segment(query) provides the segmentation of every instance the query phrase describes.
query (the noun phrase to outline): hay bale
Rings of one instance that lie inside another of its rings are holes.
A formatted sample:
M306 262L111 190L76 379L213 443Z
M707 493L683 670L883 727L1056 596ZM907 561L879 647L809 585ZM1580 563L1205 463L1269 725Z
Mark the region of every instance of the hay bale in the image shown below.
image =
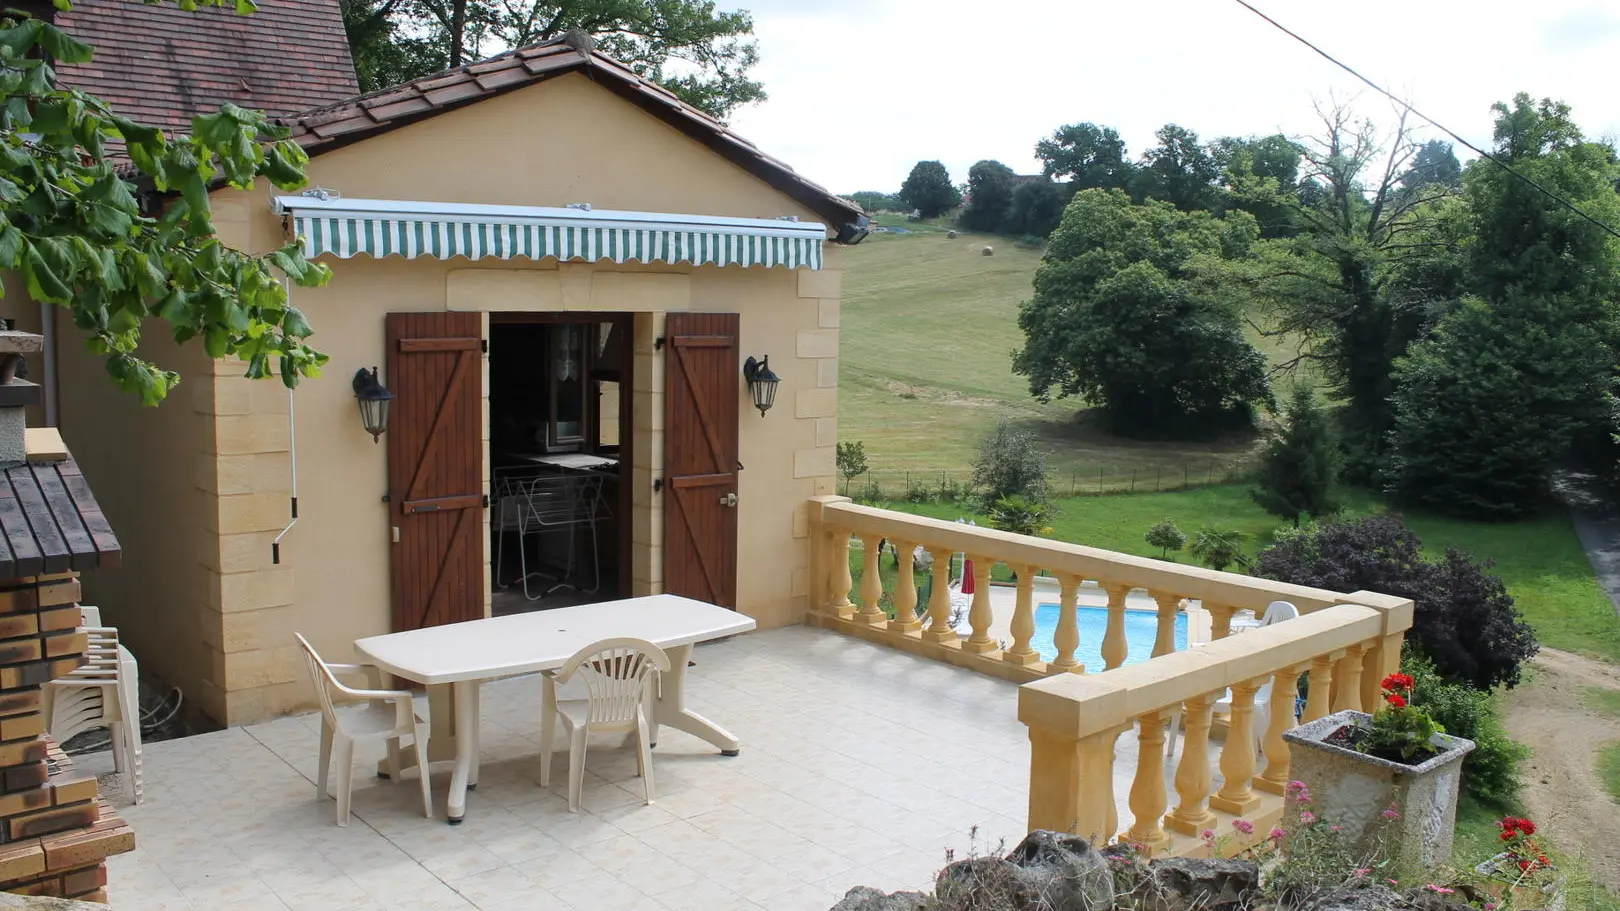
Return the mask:
M984 256L994 256L994 250L992 246L987 245L982 248L981 253Z
M948 230L947 235L948 239L955 239L957 236L957 232L954 230Z

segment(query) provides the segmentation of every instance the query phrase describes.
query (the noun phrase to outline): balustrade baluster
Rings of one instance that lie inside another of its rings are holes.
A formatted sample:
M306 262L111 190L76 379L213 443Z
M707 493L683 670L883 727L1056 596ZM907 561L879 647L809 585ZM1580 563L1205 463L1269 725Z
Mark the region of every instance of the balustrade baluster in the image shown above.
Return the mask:
M1309 673L1307 702L1302 722L1315 721L1329 714L1331 706L1330 699L1332 693L1334 664L1341 653L1332 653L1314 658Z
M894 544L899 562L899 576L894 596L896 615L894 619L888 621L888 628L893 631L908 633L921 629L923 625L917 614L918 593L914 573L914 556L916 544L895 540Z
M949 580L952 551L941 548L930 548L929 552L933 560L930 600L928 606L928 626L922 635L926 641L943 644L954 642L959 638L951 624L951 610Z
M1204 609L1210 614L1211 622L1211 640L1217 640L1225 638L1230 634L1230 624L1237 608L1229 605L1211 604L1206 601L1203 605Z
M1213 700L1212 694L1205 694L1186 701L1183 707L1183 727L1182 750L1174 781L1180 800L1176 808L1165 821L1167 827L1184 834L1197 835L1214 821L1214 815L1207 807L1213 783L1208 752ZM1141 747L1145 751L1148 745L1144 742Z
M1251 782L1256 770L1256 740L1253 725L1254 704L1255 698L1264 681L1259 678L1234 684L1231 688L1232 703L1227 732L1220 759L1220 766L1223 782L1221 789L1210 801L1211 806L1220 811L1239 816L1247 816L1261 801L1251 788Z
M1383 657L1377 643L1369 643L1363 651L1360 679L1360 689L1362 710L1370 713L1376 711L1382 704L1382 681L1384 677L1382 671Z
M1153 597L1158 607L1157 622L1157 632L1152 657L1170 654L1176 650L1175 637L1175 623L1182 599L1175 594L1154 592Z
M1334 671L1336 681L1333 711L1355 710L1362 711L1360 676L1361 678L1363 646L1355 645L1347 648Z
M1105 663L1105 669L1112 669L1122 666L1128 656L1129 647L1125 630L1126 599L1131 590L1129 586L1117 584L1104 585L1108 596L1107 613L1107 625L1101 649L1101 653Z
M1077 619L1077 595L1081 579L1073 574L1060 573L1058 577L1060 584L1060 611L1054 635L1054 643L1057 653L1056 658L1048 665L1054 671L1084 672L1084 666L1077 661L1075 654L1079 644L1079 635Z
M860 594L862 601L861 609L856 616L857 621L871 624L885 624L888 618L881 605L883 590L881 575L881 565L882 555L881 548L882 536L875 534L861 535L864 551L863 570L861 575Z
M1290 747L1282 735L1295 725L1295 709L1298 681L1304 667L1283 668L1275 675L1268 705L1269 721L1264 737L1265 768L1263 773L1252 782L1256 788L1275 794L1284 794L1290 775L1291 760Z
M967 559L973 563L974 590L968 618L971 628L970 638L962 644L962 651L978 654L985 654L999 650L999 644L988 634L994 619L994 613L990 601L990 583L992 567L996 561L991 557L969 555Z
M831 612L843 619L851 619L854 614L854 605L850 599L850 593L854 584L850 563L850 547L851 533L848 529L834 528L829 532L831 539L829 550L831 554Z
M1152 851L1165 845L1169 840L1161 822L1169 802L1164 777L1164 757L1165 731L1169 716L1165 711L1157 711L1139 717L1137 768L1129 794L1129 803L1134 819L1127 836L1129 840Z
M1015 609L1010 626L1012 646L1003 652L1002 660L1022 667L1040 662L1040 655L1029 645L1035 630L1033 591L1036 569L1027 565L1012 565L1011 569L1017 577L1017 589Z
M1127 725L1113 730L1103 732L1081 739L1079 746L1080 773L1077 817L1072 828L1073 832L1097 844L1107 844L1119 830L1118 811L1115 801L1113 773L1118 736L1131 728Z

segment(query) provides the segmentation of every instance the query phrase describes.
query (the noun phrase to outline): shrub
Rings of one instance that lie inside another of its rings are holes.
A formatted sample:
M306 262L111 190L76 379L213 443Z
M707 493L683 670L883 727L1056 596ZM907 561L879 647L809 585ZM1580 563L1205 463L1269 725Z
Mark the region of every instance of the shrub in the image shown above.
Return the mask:
M1522 786L1520 769L1529 752L1527 747L1508 736L1502 725L1491 693L1443 680L1432 662L1413 652L1403 657L1402 670L1413 677L1424 704L1434 718L1449 734L1475 741L1477 747L1465 758L1463 766L1463 785L1467 792L1480 799L1501 806L1512 806Z
M1049 524L1053 509L1042 501L1034 501L1019 495L1013 495L996 501L987 512L991 527L999 530L1038 537L1048 535L1053 531Z
M1242 543L1244 536L1241 531L1215 529L1206 527L1198 531L1188 549L1190 554L1204 565L1219 572L1225 571L1231 565L1247 566L1248 561L1243 552Z
M1539 648L1500 577L1490 573L1491 561L1480 563L1453 549L1436 561L1423 558L1420 539L1394 514L1323 523L1264 549L1255 560L1255 574L1275 580L1345 592L1364 590L1413 599L1417 610L1406 641L1432 661L1442 679L1488 690L1499 685L1513 686L1519 682L1521 667Z
M980 453L973 466L972 484L981 490L987 507L1006 497L1021 496L1033 501L1045 502L1049 491L1045 453L1039 449L1032 433L1016 429L1006 422L1001 422L982 445Z
M1161 550L1161 558L1168 559L1169 551L1179 551L1187 544L1187 535L1177 527L1173 521L1167 518L1152 526L1144 536L1146 543Z
M971 497L972 489L972 484L959 481L942 474L935 492L935 499L942 503L955 503L965 501Z
M857 502L864 505L875 505L884 502L885 498L881 487L875 478L869 478L862 488L853 495L853 499Z
M913 479L907 476L903 499L909 503L925 503L932 502L935 498L935 489L922 480Z

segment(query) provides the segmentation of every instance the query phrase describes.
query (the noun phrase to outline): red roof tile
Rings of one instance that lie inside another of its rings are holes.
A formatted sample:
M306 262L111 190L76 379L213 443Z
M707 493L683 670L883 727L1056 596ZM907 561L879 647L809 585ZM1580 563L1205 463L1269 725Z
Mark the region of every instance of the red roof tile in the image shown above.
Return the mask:
M259 0L258 13L238 17L231 8L205 8L189 13L169 4L149 5L139 0L75 0L73 11L57 15L57 23L96 48L94 58L89 64L60 67L61 82L97 95L111 104L115 111L134 120L173 129L187 129L193 115L212 112L225 101L280 117L355 95L358 88L337 0Z

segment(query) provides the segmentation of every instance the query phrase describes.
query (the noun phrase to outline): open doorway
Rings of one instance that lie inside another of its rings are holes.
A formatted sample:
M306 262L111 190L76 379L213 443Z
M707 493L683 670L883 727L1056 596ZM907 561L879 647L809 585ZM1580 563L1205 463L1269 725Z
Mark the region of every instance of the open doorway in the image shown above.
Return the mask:
M489 330L489 386L493 613L498 615L616 599L629 593L629 531L632 424L632 315L492 313Z

